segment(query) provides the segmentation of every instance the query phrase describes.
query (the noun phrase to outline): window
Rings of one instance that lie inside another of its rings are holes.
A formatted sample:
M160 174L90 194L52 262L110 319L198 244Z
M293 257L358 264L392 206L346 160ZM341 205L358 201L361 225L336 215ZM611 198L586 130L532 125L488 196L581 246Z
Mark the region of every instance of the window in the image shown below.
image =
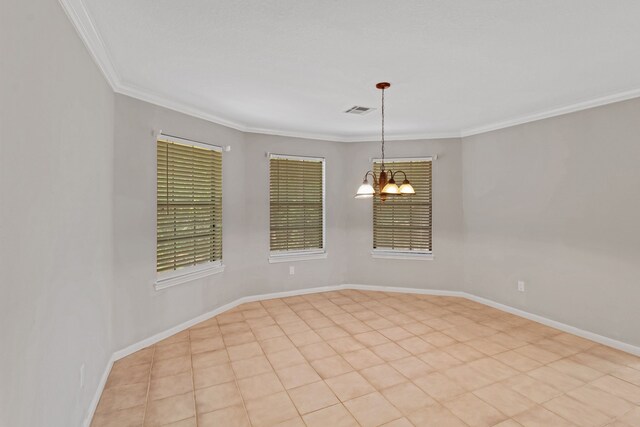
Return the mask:
M401 170L405 172L415 190L416 194L412 196L390 196L383 203L377 193L373 198L373 253L374 257L429 259L432 252L432 194L431 190L432 162L430 158L421 159L394 159L385 161L386 168L395 171ZM382 165L376 160L374 166L374 173L378 176ZM396 178L402 180L403 176L399 174Z
M158 275L157 288L162 288L214 272L221 271L222 249L222 153L220 148L164 135L160 135L157 141L157 251L156 264Z
M324 221L325 217L324 200L324 174L325 166L323 158L288 156L270 154L270 262L287 261L294 259L326 258Z

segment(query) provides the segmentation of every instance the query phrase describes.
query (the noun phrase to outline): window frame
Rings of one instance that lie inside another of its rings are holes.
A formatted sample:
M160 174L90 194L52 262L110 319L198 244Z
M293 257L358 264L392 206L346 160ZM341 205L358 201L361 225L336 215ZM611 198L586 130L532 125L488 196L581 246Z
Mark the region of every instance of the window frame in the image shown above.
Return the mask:
M269 263L277 263L318 259L323 259L327 258L326 238L326 159L323 157L312 156L290 155L271 153L267 153L269 168L269 185L271 174L271 159L277 159L296 160L301 161L305 160L312 161L319 161L322 165L322 249L288 250L271 251L269 242ZM269 208L269 224L271 219L271 212ZM269 226L269 236L271 231L271 226ZM272 196L269 190L269 198Z
M372 248L370 253L373 259L386 259L409 260L428 261L434 259L433 246L433 241L431 242L432 248L430 251L422 250L383 248ZM433 168L434 160L438 157L432 156L424 156L420 157L401 157L385 159L385 164L389 164L402 162L431 162L432 171L431 186L432 211L431 212L431 231L433 240L433 217ZM383 162L381 158L371 158L371 170L374 170L374 164ZM372 241L371 246L373 246L374 223L372 218ZM375 201L372 200L372 209Z
M219 260L212 261L208 261L176 270L171 270L159 272L156 269L156 278L154 282L154 287L156 291L164 289L211 275L224 272L223 254ZM157 145L158 141L163 141L197 147L213 151L217 151L221 153L221 165L223 165L224 159L224 147L178 137L171 135L165 134L160 131L154 138L154 144L157 150ZM156 241L156 250L154 253L154 265L157 265L157 210L155 219ZM158 201L157 194L157 175L158 171L157 156L156 157L156 176L154 192L157 206ZM224 167L220 177L224 183L223 175ZM221 198L223 195L223 189L221 186ZM224 252L224 245L221 250Z

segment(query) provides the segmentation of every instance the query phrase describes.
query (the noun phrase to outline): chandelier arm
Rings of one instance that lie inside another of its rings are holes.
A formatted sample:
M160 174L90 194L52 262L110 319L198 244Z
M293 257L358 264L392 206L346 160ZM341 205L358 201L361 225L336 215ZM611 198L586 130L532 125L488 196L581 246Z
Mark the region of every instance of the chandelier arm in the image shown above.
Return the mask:
M369 175L372 177L375 185L378 185L378 182L376 177L372 170L370 170L365 173L364 180L362 181L366 180Z
M389 171L393 180L394 178L394 176L399 173L402 173L404 177L405 180L407 180L407 176L405 172L401 170L398 170L394 172Z

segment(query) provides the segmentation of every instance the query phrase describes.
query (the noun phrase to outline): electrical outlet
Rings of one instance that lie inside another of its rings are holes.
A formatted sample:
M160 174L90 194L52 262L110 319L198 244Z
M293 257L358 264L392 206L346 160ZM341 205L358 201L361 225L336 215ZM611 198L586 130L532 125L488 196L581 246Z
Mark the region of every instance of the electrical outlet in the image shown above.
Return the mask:
M289 273L290 275L294 275L295 273L295 267L293 266L289 266Z
M82 389L84 388L85 376L85 364L82 364L80 367L80 375L79 373L80 379L80 388Z
M525 282L521 280L519 280L517 284L517 288L519 292L525 292Z

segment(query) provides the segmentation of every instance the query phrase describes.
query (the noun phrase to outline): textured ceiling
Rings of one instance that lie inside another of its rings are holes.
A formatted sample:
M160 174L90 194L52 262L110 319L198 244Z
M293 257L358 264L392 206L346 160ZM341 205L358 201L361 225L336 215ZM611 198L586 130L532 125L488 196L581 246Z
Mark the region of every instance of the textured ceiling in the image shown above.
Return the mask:
M103 68L112 69L124 93L136 94L245 130L349 140L377 137L379 130L379 109L366 116L345 115L342 111L353 105L379 107L379 93L373 85L382 79L393 83L387 94L387 130L395 138L450 136L477 132L614 100L640 96L640 0L561 0L401 0L257 0L253 1L211 0L61 0L77 9L83 4L101 42Z

